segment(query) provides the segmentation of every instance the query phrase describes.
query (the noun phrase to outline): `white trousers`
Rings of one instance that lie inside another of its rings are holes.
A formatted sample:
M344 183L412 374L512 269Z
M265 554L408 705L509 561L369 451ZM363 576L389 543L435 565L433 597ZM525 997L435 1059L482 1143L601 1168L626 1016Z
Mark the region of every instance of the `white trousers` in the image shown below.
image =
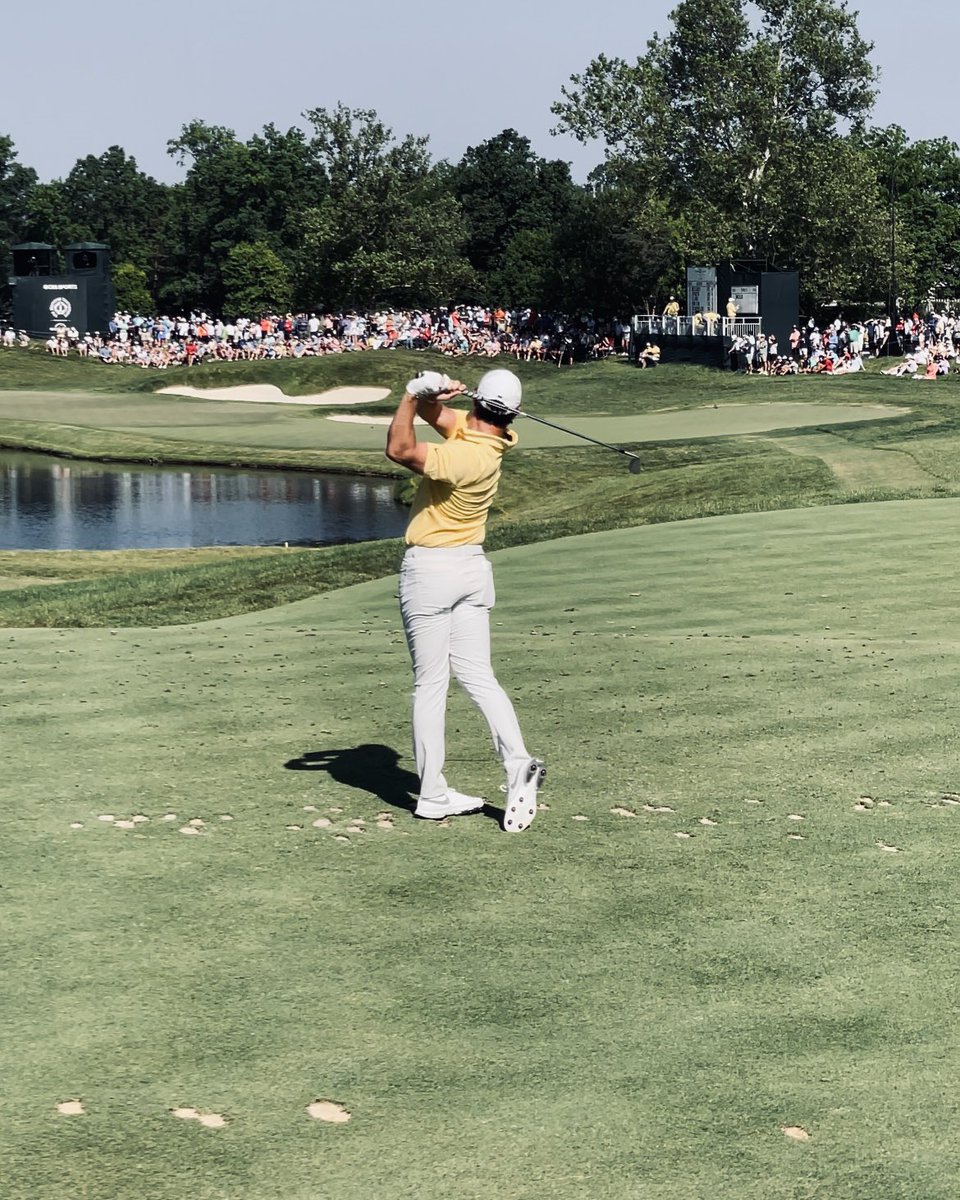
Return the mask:
M400 577L401 614L414 672L413 715L413 750L420 781L420 798L427 800L442 799L449 787L444 776L446 700L451 672L484 716L509 781L530 761L513 705L496 679L491 665L489 614L496 600L492 568L479 545L450 548L409 547L404 557Z

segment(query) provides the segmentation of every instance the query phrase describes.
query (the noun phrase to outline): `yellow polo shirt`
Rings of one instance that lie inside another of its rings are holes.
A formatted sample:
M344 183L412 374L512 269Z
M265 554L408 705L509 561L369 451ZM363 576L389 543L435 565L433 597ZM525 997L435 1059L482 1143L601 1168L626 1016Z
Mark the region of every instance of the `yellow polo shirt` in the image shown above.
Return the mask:
M457 411L455 426L444 443L428 443L424 472L415 499L405 538L407 545L429 547L450 547L483 543L488 512L499 483L503 453L518 442L516 431L508 428L502 436L471 430L467 425L467 412Z

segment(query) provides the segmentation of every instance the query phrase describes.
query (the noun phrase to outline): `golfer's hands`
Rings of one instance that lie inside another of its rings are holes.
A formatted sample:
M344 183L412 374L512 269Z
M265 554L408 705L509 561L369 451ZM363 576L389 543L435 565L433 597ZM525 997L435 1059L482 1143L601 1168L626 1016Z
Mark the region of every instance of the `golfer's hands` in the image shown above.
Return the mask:
M465 391L465 385L458 381L451 380L447 375L434 371L426 371L419 374L406 385L406 393L419 400L442 402Z

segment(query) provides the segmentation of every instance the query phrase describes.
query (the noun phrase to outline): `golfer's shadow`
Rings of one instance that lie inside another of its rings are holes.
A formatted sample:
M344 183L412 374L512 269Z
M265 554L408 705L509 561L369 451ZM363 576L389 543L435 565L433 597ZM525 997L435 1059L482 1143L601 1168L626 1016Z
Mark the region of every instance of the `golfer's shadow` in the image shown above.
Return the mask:
M334 781L345 786L372 794L384 804L412 813L419 793L419 776L399 766L399 753L388 745L364 744L351 748L310 751L283 764L287 770L327 772ZM499 820L500 813L486 805L483 814Z
M412 812L419 789L418 775L399 766L399 753L386 745L364 744L352 748L311 751L285 763L285 769L304 771L325 771L338 783L357 790L366 791L379 798L386 805Z

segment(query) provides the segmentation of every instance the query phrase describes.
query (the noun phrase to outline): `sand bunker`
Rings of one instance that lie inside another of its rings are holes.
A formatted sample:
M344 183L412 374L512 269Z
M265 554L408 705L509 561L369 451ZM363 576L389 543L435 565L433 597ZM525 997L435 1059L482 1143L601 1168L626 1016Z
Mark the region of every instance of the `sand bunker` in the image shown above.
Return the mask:
M349 414L333 414L325 418L328 420L349 423L360 423L368 425L390 425L392 418L389 416L365 415ZM415 417L414 424L424 424L421 418Z
M251 384L217 388L197 388L186 385L171 386L159 390L159 394L183 396L190 398L247 402L320 406L352 405L380 402L390 395L390 388L366 387L337 387L321 393L303 396L288 396L273 384Z

